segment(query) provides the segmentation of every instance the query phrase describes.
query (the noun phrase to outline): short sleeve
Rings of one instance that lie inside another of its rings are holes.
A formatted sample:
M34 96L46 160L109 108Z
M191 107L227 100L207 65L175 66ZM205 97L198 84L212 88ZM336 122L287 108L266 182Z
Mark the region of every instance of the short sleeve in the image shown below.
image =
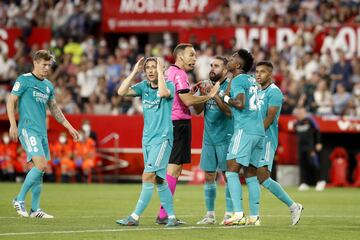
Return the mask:
M50 101L52 100L55 99L55 90L53 85L51 83L50 88L49 102Z
M175 88L177 93L186 93L190 91L190 87L187 74L185 73L177 73L176 75L175 73L174 80Z
M283 101L283 96L280 90L276 88L277 89L274 89L271 93L269 97L268 104L269 102L269 106L273 106L280 107L282 105Z
M19 97L25 92L27 88L26 79L21 76L17 78L11 92L11 94L13 94Z
M144 81L141 82L136 84L132 86L131 87L132 90L135 91L136 95L134 96L142 96L143 91L144 87Z
M234 98L234 99L240 94L245 94L246 90L246 86L245 81L243 81L240 77L236 77L236 78L232 80L231 86L232 98Z
M167 81L166 83L168 90L169 88L170 94L170 98L173 98L175 93L175 88L174 84L170 81Z

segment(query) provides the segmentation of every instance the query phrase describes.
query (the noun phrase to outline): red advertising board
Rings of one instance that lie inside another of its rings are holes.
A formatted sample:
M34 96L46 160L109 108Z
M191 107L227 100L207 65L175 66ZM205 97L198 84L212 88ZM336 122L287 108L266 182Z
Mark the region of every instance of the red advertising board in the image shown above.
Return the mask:
M0 47L2 51L2 52L7 53L10 57L14 55L16 51L15 44L17 39L23 35L22 30L19 28L0 28ZM32 46L34 44L38 44L40 48L43 47L44 43L48 43L50 42L52 37L52 33L50 28L32 28L30 35L26 38L28 46Z
M129 175L140 175L143 169L143 163L141 139L143 123L143 119L142 115L130 116L123 115L115 116L83 115L68 115L67 117L76 129L80 129L81 123L84 119L90 120L92 128L97 134L99 141L99 152L112 155L117 152L119 158L130 163L127 167L118 169L118 174ZM278 163L283 164L297 164L297 139L292 127L295 120L295 116L285 115L281 115L279 121L279 143L283 149L279 155ZM353 119L337 117L316 117L321 133L350 134L360 134L360 119ZM202 145L203 129L203 116L192 116L192 164L185 164L185 169L190 175L190 170L197 167L199 163ZM52 142L58 137L60 132L66 130L51 117L49 123L49 129L48 133L50 142ZM0 133L9 129L9 124L6 114L0 117ZM117 147L112 140L103 144L103 140L115 134L119 135L119 144Z
M179 27L188 26L195 17L201 16L214 10L220 5L226 1L222 0L142 0L103 0L102 11L102 30L105 32L147 32L170 31L178 31Z
M287 45L294 43L298 35L304 35L304 31L314 32L315 29L302 30L295 26L289 27L264 27L258 26L254 27L250 27L210 28L197 28L183 29L179 30L179 42L188 42L195 39L197 43L204 41L210 42L215 40L219 43L224 43L224 47L232 47L234 44L236 49L243 48L250 49L252 45L253 40L257 39L263 47L267 48L274 47L279 51L283 49ZM323 29L314 35L315 41L314 50L318 52L320 50L325 52L328 50L331 52L341 49L345 52L347 57L350 58L355 55L355 56L360 57L360 25L353 25L351 26L343 26L337 29L337 33L334 39L324 44L326 40L329 29ZM235 44L231 43L235 40Z

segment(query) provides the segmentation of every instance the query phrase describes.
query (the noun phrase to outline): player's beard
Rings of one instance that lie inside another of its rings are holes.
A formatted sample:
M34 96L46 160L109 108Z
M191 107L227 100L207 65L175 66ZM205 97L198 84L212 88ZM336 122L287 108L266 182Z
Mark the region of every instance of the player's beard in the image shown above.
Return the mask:
M220 80L222 76L220 75L222 74L214 74L216 73L210 75L209 73L209 79L213 82L215 83L216 82Z

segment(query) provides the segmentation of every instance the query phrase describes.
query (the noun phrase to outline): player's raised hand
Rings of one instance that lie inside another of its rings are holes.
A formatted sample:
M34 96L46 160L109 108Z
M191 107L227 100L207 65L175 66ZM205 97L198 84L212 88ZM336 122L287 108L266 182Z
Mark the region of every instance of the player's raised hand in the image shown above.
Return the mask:
M164 71L164 62L162 58L158 57L157 58L157 72L159 73L163 73Z
M16 125L15 126L11 125L9 131L9 133L10 139L16 142L17 142L18 138L18 129Z
M208 95L209 96L212 98L216 95L220 87L220 82L216 82L216 83L212 88Z
M143 71L144 62L145 58L143 57L141 57L137 62L134 67L134 71L137 73L139 73Z

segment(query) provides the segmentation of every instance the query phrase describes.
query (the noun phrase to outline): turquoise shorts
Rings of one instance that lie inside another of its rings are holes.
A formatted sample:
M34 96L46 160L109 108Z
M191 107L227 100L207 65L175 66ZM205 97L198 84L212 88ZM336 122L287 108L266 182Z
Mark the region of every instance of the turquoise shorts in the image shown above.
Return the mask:
M146 173L150 173L154 172L159 177L163 179L167 178L166 177L166 171L172 148L168 140L165 141L159 144L153 145L145 145L142 147L144 159L144 172Z
M31 161L33 156L44 157L49 161L50 159L50 154L47 136L42 136L38 134L24 128L19 132L19 137L21 144L27 155L27 162Z
M264 138L263 136L248 134L242 129L237 129L234 133L230 144L228 149L227 160L233 160L235 159L237 163L241 164L243 166L247 167L250 165L257 167L260 160L261 160L261 156L264 142Z
M216 172L217 170L226 171L227 167L226 159L229 142L228 143L220 145L211 145L203 144L202 149L201 157L200 166L201 169L207 172Z
M258 168L260 167L267 166L269 171L271 172L272 170L273 162L276 150L276 146L274 146L271 142L266 140L263 148L262 155L261 159L258 164Z

